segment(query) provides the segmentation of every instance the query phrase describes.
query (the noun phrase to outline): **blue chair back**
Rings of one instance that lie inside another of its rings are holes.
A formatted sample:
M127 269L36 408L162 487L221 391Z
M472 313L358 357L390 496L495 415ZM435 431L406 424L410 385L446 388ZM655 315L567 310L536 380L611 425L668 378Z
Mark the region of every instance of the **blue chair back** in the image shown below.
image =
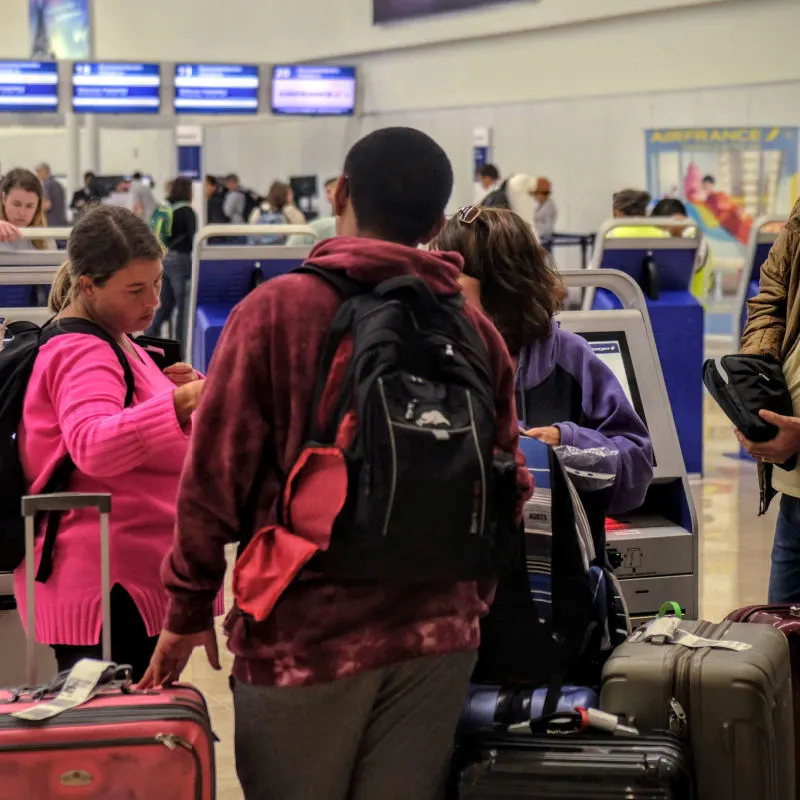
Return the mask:
M602 260L600 266L607 269L617 269L631 276L636 283L641 283L646 258L649 255L657 265L660 289L664 291L688 291L695 271L696 249L650 249L646 247L639 249L614 249L611 241L606 241Z
M192 346L192 362L197 369L206 372L228 316L236 305L243 300L258 282L285 274L302 264L303 259L293 258L261 258L247 257L245 251L245 257L237 259L204 257L199 264L199 273L196 290L197 296L195 316L191 322L194 327Z

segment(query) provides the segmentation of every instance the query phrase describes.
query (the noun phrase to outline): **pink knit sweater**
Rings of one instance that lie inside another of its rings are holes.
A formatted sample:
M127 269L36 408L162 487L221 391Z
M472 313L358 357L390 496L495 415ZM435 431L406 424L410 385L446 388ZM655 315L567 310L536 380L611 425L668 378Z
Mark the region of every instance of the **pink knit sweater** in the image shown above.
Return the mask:
M22 464L33 494L42 487L56 465L68 451L77 467L68 489L74 492L111 492L111 580L125 588L135 601L151 636L160 633L168 599L159 576L160 564L172 544L178 483L188 446L187 428L179 427L173 403L173 385L138 347L137 356L127 355L134 373L135 391L132 407L123 408L126 390L122 368L109 344L92 335L72 334L55 337L41 348L26 394L19 438ZM101 626L99 525L96 511L86 510L64 514L57 536L52 574L46 583L36 585L36 640L49 644L92 645L99 641ZM20 613L25 621L26 598L23 564L15 573L15 591ZM37 564L43 540L38 536Z

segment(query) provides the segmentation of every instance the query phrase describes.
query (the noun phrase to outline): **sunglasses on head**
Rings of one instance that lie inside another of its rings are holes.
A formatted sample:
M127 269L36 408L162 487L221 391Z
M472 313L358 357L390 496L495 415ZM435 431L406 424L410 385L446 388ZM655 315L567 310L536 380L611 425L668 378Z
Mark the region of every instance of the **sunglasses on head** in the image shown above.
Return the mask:
M461 207L457 212L456 219L460 222L467 225L474 223L481 214L484 208L474 205Z

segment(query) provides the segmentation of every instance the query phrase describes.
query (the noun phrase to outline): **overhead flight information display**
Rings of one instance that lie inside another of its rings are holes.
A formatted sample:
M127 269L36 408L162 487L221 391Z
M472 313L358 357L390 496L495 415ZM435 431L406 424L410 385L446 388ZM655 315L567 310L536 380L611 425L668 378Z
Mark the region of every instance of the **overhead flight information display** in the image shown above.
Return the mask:
M78 113L133 114L157 114L160 109L160 91L161 83L160 68L158 64L124 63L92 63L81 62L73 64L73 110Z
M289 115L354 115L356 99L356 67L308 66L276 66L273 70L272 93L272 110L274 114Z
M58 65L54 62L28 61L0 61L0 112L26 113L31 112L45 113L58 111L59 100L58 95Z
M181 114L257 114L259 109L259 99L260 79L258 66L246 65L203 64L177 64L175 70L175 112Z

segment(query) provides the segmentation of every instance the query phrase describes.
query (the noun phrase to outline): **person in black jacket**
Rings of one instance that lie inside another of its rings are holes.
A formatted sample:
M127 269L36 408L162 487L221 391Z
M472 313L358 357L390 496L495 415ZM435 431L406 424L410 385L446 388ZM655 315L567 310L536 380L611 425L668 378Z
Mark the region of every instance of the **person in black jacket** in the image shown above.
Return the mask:
M88 208L90 204L98 202L106 195L97 182L96 175L90 171L84 174L84 186L74 193L71 201L70 208L74 213L74 221L77 221Z
M481 201L479 205L483 207L498 208L511 208L507 190L507 180L501 182L499 169L492 164L485 164L478 168L476 176L477 180L487 193Z
M207 204L207 221L209 225L214 224L229 224L232 220L225 214L224 205L226 191L215 177L208 174L205 178L205 185Z
M164 323L171 318L173 312L177 307L177 323L174 337L183 343L186 336L186 310L192 266L192 253L194 238L198 227L197 216L191 205L192 193L192 184L188 178L178 177L173 181L167 200L172 212L171 224L166 239L167 252L163 262L164 277L159 308L147 335L158 336Z

